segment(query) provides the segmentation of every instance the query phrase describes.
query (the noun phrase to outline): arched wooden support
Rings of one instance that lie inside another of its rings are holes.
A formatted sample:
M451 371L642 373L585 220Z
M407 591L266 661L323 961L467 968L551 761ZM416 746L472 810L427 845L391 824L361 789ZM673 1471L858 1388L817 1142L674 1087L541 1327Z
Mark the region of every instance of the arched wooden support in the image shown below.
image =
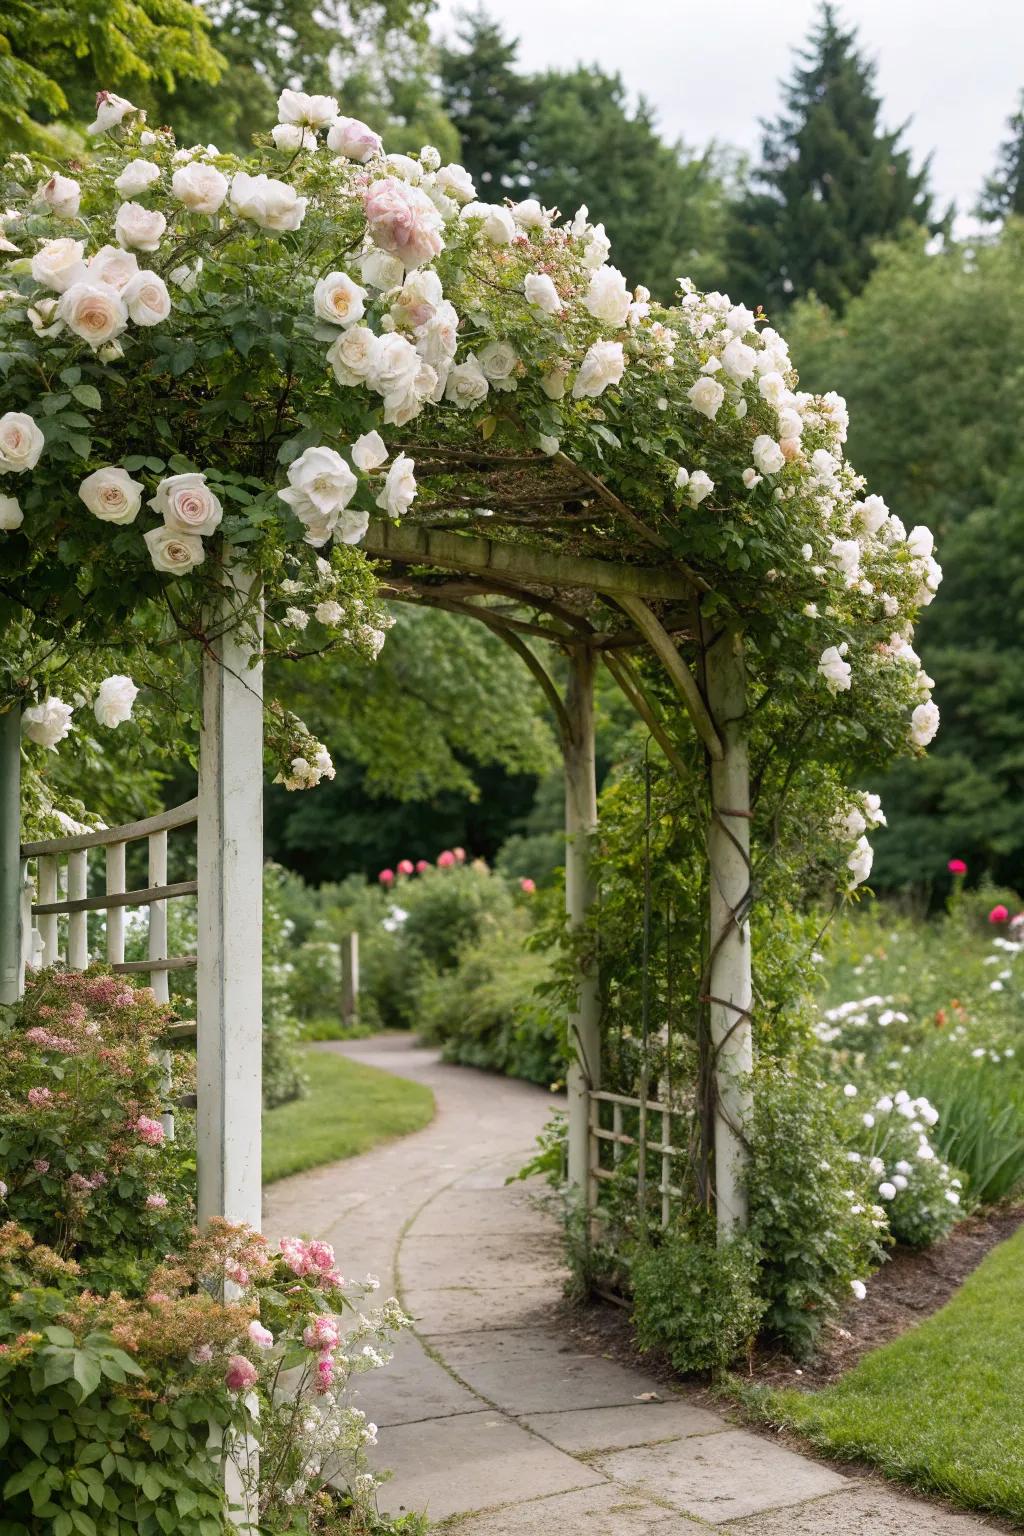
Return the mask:
M706 649L706 682L709 705L723 749L721 757L710 759L711 817L708 839L709 885L709 926L708 1003L715 1098L714 1121L714 1181L719 1239L745 1227L747 1219L745 1174L752 1107L752 965L749 914L751 898L750 837L750 791L746 709L746 682L742 635L732 628L719 635Z
M598 823L594 731L594 691L595 655L589 646L572 647L565 705L570 729L564 749L566 824L566 914L571 935L583 930L597 894L593 870L593 845ZM579 965L577 999L569 1014L570 1061L567 1081L569 1110L568 1175L571 1193L590 1210L594 1204L595 1187L591 1169L590 1092L600 1089L600 1002L597 957L585 952Z
M723 745L696 681L673 641L655 615L641 598L623 594L617 597L618 605L632 618L638 629L666 669L672 682L684 703L700 738L704 743L712 760L720 760L723 754Z

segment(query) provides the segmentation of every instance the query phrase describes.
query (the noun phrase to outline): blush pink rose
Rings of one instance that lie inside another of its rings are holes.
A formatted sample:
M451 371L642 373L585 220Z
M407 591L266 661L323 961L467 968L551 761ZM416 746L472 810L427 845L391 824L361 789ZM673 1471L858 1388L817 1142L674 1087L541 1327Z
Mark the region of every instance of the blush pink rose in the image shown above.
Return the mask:
M241 1355L232 1355L229 1359L228 1368L225 1374L225 1383L231 1391L245 1391L256 1382L258 1374L256 1368L251 1361Z
M397 256L408 270L417 267L436 257L445 248L441 233L443 222L435 206L424 192L393 177L386 177L373 182L364 196L364 210L372 240L377 247Z

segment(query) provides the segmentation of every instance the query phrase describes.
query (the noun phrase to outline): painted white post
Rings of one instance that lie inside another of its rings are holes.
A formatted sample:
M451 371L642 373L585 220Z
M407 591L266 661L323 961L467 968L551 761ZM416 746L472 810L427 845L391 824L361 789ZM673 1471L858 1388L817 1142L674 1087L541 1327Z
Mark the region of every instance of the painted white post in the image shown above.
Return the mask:
M148 913L147 956L150 961L168 959L168 913L166 900L149 903ZM165 829L149 834L147 847L148 871L147 879L150 888L167 885L167 871L168 833ZM163 1069L162 1088L166 1108L160 1117L167 1140L175 1140L175 1116L170 1102L173 1089L171 1052L163 1049L157 1055ZM149 982L157 1003L168 1003L170 996L169 972L165 969L155 969L149 973Z
M709 1009L711 1042L715 1057L715 1189L718 1231L721 1239L747 1225L747 1201L744 1183L746 1155L743 1138L751 1122L752 1106L750 1075L753 1066L751 945L748 912L750 885L750 802L749 761L746 734L746 682L741 634L728 630L709 647L706 657L706 682L709 707L724 748L721 760L710 759L712 817L709 833Z
M67 963L69 969L79 971L87 969L89 962L88 933L88 911L70 911L68 918L68 940ZM77 849L69 852L67 859L67 892L69 901L78 901L86 898L88 894L88 849Z
M21 748L20 711L12 705L0 718L0 1004L16 1003L21 993L23 900L22 895L22 868L20 848L20 752Z
M106 938L108 962L113 966L124 962L125 952L125 907L113 905L106 910ZM106 870L106 892L107 896L124 894L126 887L125 857L126 847L124 843L107 845L105 850Z
M251 649L237 634L229 629L211 644L203 662L203 708L199 784L198 845L197 1113L198 1201L200 1223L217 1216L259 1228L261 1215L262 889L263 714L261 665L250 667ZM211 624L218 629L227 627L240 597L248 596L252 579L237 569L225 570L226 594Z
M573 648L566 699L568 738L563 744L565 772L566 872L566 911L570 932L583 928L596 894L592 866L592 846L597 827L597 805L593 697L595 662L593 653L586 645ZM568 1177L571 1190L592 1209L596 1186L591 1171L590 1090L600 1089L600 1003L596 959L589 959L580 966L576 1004L569 1014L569 1065L567 1077L569 1126L568 1147Z
M356 930L345 936L342 945L342 986L341 1009L343 1021L347 1024L352 1024L356 1021L358 1013L359 979L359 935Z

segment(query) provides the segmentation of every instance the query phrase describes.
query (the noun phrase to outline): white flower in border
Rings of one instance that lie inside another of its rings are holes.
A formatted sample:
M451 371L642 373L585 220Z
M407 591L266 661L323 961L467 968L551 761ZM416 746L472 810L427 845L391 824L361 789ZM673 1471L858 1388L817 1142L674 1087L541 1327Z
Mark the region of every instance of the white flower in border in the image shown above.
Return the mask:
M118 246L104 245L89 260L87 266L88 280L105 284L122 293L129 283L139 272L138 260L134 253Z
M137 203L129 201L120 206L115 218L114 233L119 244L124 248L130 248L150 253L156 252L166 228L166 217L157 210L148 210Z
M692 407L710 420L714 420L725 398L725 391L723 386L710 376L705 376L698 379L688 392L688 398Z
M118 466L105 466L93 472L82 481L79 487L79 496L89 511L100 520L117 525L126 525L134 522L140 509L145 485L132 479L126 470Z
M106 678L101 683L94 704L94 714L98 723L108 728L114 728L130 719L134 701L140 691L129 676L116 674Z
M349 326L362 318L365 311L366 290L359 286L345 272L333 271L319 279L315 286L313 295L314 311L319 318L338 326Z
M13 496L0 494L0 531L7 532L14 531L24 523L24 514L17 499Z
M319 146L315 129L290 123L281 123L274 126L271 131L271 136L276 147L284 153L293 153L300 150L313 151Z
M754 349L742 341L738 335L734 335L724 348L722 354L722 364L725 371L734 382L743 383L753 376L757 355Z
M25 709L22 715L22 729L25 736L35 744L54 750L58 742L66 738L70 731L73 708L55 696L50 696L43 702Z
M562 308L562 301L553 280L548 274L529 273L524 280L524 291L528 302L535 308L546 314L557 314Z
M496 339L482 347L475 355L484 374L492 386L500 391L516 389L515 373L518 362L517 354L508 342Z
M289 485L278 491L278 497L290 505L299 517L310 511L326 516L338 514L346 507L357 489L358 482L351 468L336 450L321 446L310 446L287 467Z
M179 575L203 563L205 552L202 539L195 535L175 533L164 525L152 529L144 535L144 541L148 547L154 568L160 572Z
M436 185L459 204L470 204L476 197L476 189L469 173L461 164L451 163L440 168L436 175Z
M397 518L408 511L417 493L417 486L414 473L415 465L413 460L405 454L398 454L387 474L384 488L377 500L377 505L388 513L392 518Z
M301 125L316 129L335 123L339 110L337 100L332 96L311 94L285 88L280 94L277 102L279 123Z
M93 123L88 126L87 132L92 135L104 133L119 125L126 116L139 110L126 99L108 91L103 90L97 93L95 106L96 117Z
M109 284L96 281L81 281L73 284L62 294L56 309L56 316L73 332L96 350L122 333L128 324L128 311L121 294Z
M0 472L19 473L30 471L38 463L44 444L43 433L30 415L22 412L6 412L0 419Z
M123 289L122 296L130 317L135 324L142 326L153 326L167 319L171 311L171 301L164 279L154 271L142 270L132 277Z
M851 1289L856 1300L862 1301L866 1298L867 1290L864 1282L854 1278L851 1282Z
M171 534L182 536L208 536L215 532L222 519L223 511L221 502L207 484L204 473L193 471L166 477L159 482L155 495L148 504L159 515L163 517L166 529Z
M407 269L415 268L431 260L445 248L441 234L443 220L428 196L418 187L408 185L392 175L374 181L364 195L364 208L369 234L374 244L398 257Z
M369 525L369 513L349 507L341 513L334 529L334 538L336 542L348 545L354 545L359 543L365 535Z
M572 390L574 399L600 396L606 388L619 382L624 374L625 366L624 352L621 342L599 341L592 344L585 355Z
M752 456L757 469L764 475L773 475L779 473L785 466L786 460L785 455L779 443L768 434L762 434L755 438L752 447Z
M228 194L229 188L228 178L215 167L200 161L194 161L174 171L172 178L172 192L176 199L192 212L212 214L219 210Z
M68 287L84 278L87 270L84 259L85 241L61 237L43 243L31 259L30 267L31 275L36 282L62 294Z
M911 714L910 739L914 745L923 747L928 745L934 738L938 730L940 721L940 711L933 701L929 700L918 705Z
M861 836L847 859L847 866L851 875L851 889L862 883L869 877L873 862L873 850L866 837Z
M528 198L513 206L511 211L516 223L523 229L546 228L550 222L548 216L539 201L534 198Z
M383 146L381 137L360 120L349 117L340 117L330 128L327 137L328 148L362 165L381 151Z
M602 266L592 273L583 304L590 314L603 323L619 328L625 324L632 300L623 274L614 267Z
M445 398L461 409L471 409L482 402L489 392L489 384L480 362L474 354L450 370L445 387Z
M339 384L350 387L373 379L383 339L374 334L366 325L357 324L343 330L341 334L332 344L327 353L327 359Z
M714 483L710 476L703 470L697 470L689 476L687 492L690 504L695 508L714 491Z
M314 610L314 616L317 621L327 627L336 627L344 621L345 611L339 603L333 600L325 600L317 605Z
M255 176L239 171L231 178L229 198L232 208L240 216L257 224L260 228L277 232L287 232L297 230L303 222L308 201L307 197L300 197L290 185L261 173Z
M77 218L80 206L81 192L79 183L73 178L68 177L56 172L39 190L39 195L57 217L69 220Z
M160 167L152 162L142 158L137 158L128 163L114 182L115 187L122 197L131 198L143 192L155 182L159 180L161 174Z
M359 437L351 447L352 462L363 472L369 472L382 466L388 458L388 451L383 439L375 429Z
M493 245L507 245L514 239L517 231L515 221L510 210L504 206L474 202L464 204L460 212L460 221L464 222L472 218L481 218L483 236Z
M818 665L818 672L824 679L829 689L834 694L851 689L852 666L845 660L839 648L831 645L822 652Z

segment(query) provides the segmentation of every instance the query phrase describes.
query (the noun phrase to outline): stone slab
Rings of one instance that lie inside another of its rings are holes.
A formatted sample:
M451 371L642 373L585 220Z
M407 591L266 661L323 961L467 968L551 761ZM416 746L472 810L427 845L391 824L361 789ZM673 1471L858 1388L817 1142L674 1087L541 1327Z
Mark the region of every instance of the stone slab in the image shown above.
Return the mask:
M377 1498L381 1509L393 1515L417 1510L437 1522L455 1514L482 1511L506 1504L606 1483L599 1471L571 1458L498 1413L487 1411L391 1427L377 1454L377 1468L396 1468L394 1477L382 1485Z
M579 1353L577 1346L562 1333L553 1328L541 1326L527 1326L516 1328L488 1328L480 1330L433 1334L429 1336L429 1345L459 1374L464 1364L501 1360L515 1356L531 1356L546 1359L559 1355L573 1356Z
M555 1234L523 1233L487 1236L418 1234L415 1228L402 1241L398 1266L403 1286L412 1289L476 1286L492 1286L498 1280L502 1286L529 1287L538 1284L562 1284L568 1272Z
M418 1333L428 1336L453 1332L524 1328L545 1324L562 1299L562 1288L559 1282L527 1288L505 1285L475 1288L404 1288L403 1295L404 1308L414 1319Z
M354 1405L364 1411L369 1419L382 1427L479 1410L483 1406L477 1396L462 1385L441 1365L427 1354L416 1339L406 1336L397 1345L391 1362L385 1369L371 1371L354 1378Z
M686 1401L663 1401L659 1402L633 1402L628 1406L604 1407L527 1415L523 1420L525 1426L565 1451L575 1454L630 1448L664 1441L727 1431L731 1427L717 1415Z
M723 1530L743 1536L992 1536L993 1526L970 1515L953 1512L872 1484L860 1484L847 1490L788 1509L728 1523Z
M559 1236L558 1223L552 1214L545 1211L520 1187L511 1187L498 1196L491 1190L445 1189L418 1214L411 1230L417 1237L467 1235L479 1237L495 1233L511 1234L523 1232Z
M613 1479L669 1504L672 1508L715 1525L799 1503L849 1486L847 1479L768 1440L742 1431L733 1431L679 1440L667 1444L620 1451L597 1459L594 1464Z
M547 1497L470 1518L440 1529L435 1536L444 1536L448 1529L452 1536L700 1536L707 1528L611 1485L605 1485L581 1491Z
M471 1389L505 1412L514 1416L623 1405L639 1408L641 1394L655 1393L660 1397L667 1396L665 1390L658 1382L616 1362L592 1355L560 1353L543 1358L527 1355L512 1355L498 1360L464 1363L454 1368Z

